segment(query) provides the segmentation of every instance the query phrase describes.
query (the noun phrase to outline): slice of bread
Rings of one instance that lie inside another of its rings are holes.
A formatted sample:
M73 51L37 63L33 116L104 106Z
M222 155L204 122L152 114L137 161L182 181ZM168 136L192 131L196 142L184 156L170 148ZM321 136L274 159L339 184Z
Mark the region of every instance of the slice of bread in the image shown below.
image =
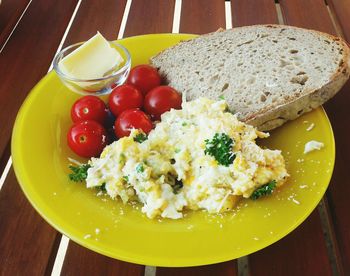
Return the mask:
M324 103L338 92L349 77L350 67L350 50L346 43L340 38L316 31L288 26L276 25L256 25L207 34L178 44L165 50L151 59L151 64L156 67L169 84L180 92L185 94L188 101L202 96L217 100L222 95L228 103L230 110L237 113L239 119L245 122L256 126L261 130L270 130L279 126L287 121L292 120Z

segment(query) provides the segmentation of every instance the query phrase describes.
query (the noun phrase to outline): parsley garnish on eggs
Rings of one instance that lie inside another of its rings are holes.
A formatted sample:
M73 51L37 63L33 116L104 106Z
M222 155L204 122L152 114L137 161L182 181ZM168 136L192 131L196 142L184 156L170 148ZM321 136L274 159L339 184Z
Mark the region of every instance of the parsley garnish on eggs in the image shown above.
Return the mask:
M68 175L69 179L75 182L80 182L86 180L87 176L87 172L88 170L91 166L88 164L82 164L84 165L76 166L72 166L74 165L69 166L69 169L73 172Z
M139 133L134 137L134 141L140 143L145 142L143 141L147 140L147 135L143 133Z
M216 133L212 139L211 140L207 139L205 141L206 146L205 150L205 154L213 156L217 161L218 163L227 167L228 166L233 163L234 160L236 156L235 155L232 150L234 143L233 139L228 136L227 134L223 133Z
M250 197L251 199L255 200L260 198L261 197L272 194L272 193L276 186L276 182L277 181L273 180L272 181L260 187L254 191Z

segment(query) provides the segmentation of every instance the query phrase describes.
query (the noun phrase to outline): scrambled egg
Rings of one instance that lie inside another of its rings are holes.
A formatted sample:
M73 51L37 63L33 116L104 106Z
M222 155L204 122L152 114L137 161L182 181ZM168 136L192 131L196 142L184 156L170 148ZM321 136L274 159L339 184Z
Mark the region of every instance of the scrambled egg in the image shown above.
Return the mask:
M214 102L205 98L201 98L194 101L183 103L183 110L172 110L163 114L161 120L149 134L148 139L140 143L135 141L134 137L140 132L133 130L130 136L118 140L106 147L99 158L92 158L90 162L91 167L88 171L87 188L100 186L104 184L108 195L114 199L119 198L125 203L132 201L138 201L142 203L142 210L150 219L158 216L175 219L182 218L184 209L196 210L203 209L211 213L218 213L233 209L241 196L248 198L257 188L273 180L280 186L285 180L288 175L282 154L279 150L262 149L255 144L255 138L268 138L269 134L258 131L253 127L237 120L236 116L226 111L227 107L225 101ZM232 151L235 156L233 163L227 166L222 165L212 156L205 153L207 139L211 140L216 133L225 133L233 140Z

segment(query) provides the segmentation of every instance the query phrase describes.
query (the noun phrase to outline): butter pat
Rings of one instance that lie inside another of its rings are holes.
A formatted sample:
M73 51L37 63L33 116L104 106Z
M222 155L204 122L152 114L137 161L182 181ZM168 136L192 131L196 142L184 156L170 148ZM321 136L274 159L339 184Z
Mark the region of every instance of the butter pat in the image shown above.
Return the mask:
M324 144L322 142L314 141L316 140L312 140L308 142L305 145L304 150L304 154L306 154L310 152L315 150L319 150L324 147Z
M107 74L113 68L120 65L123 61L122 57L117 50L113 48L107 40L97 31L97 34L91 38L75 50L62 59L58 64L59 68L62 72L70 77L78 79L94 79L101 78Z

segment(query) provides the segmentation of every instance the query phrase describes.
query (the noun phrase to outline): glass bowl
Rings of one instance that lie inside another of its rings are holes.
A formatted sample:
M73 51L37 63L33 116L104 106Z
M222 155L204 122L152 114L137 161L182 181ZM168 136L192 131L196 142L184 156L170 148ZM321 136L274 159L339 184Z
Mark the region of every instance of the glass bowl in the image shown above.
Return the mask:
M69 46L61 50L55 57L53 63L53 67L55 71L63 83L71 90L77 93L85 95L102 95L109 94L115 86L123 84L127 78L130 71L131 63L131 58L130 54L127 49L123 46L114 42L109 41L110 45L117 50L123 59L122 63L112 68L103 77L94 79L81 79L75 78L64 73L60 69L59 62L66 56L72 52L84 43L84 42L77 43Z

